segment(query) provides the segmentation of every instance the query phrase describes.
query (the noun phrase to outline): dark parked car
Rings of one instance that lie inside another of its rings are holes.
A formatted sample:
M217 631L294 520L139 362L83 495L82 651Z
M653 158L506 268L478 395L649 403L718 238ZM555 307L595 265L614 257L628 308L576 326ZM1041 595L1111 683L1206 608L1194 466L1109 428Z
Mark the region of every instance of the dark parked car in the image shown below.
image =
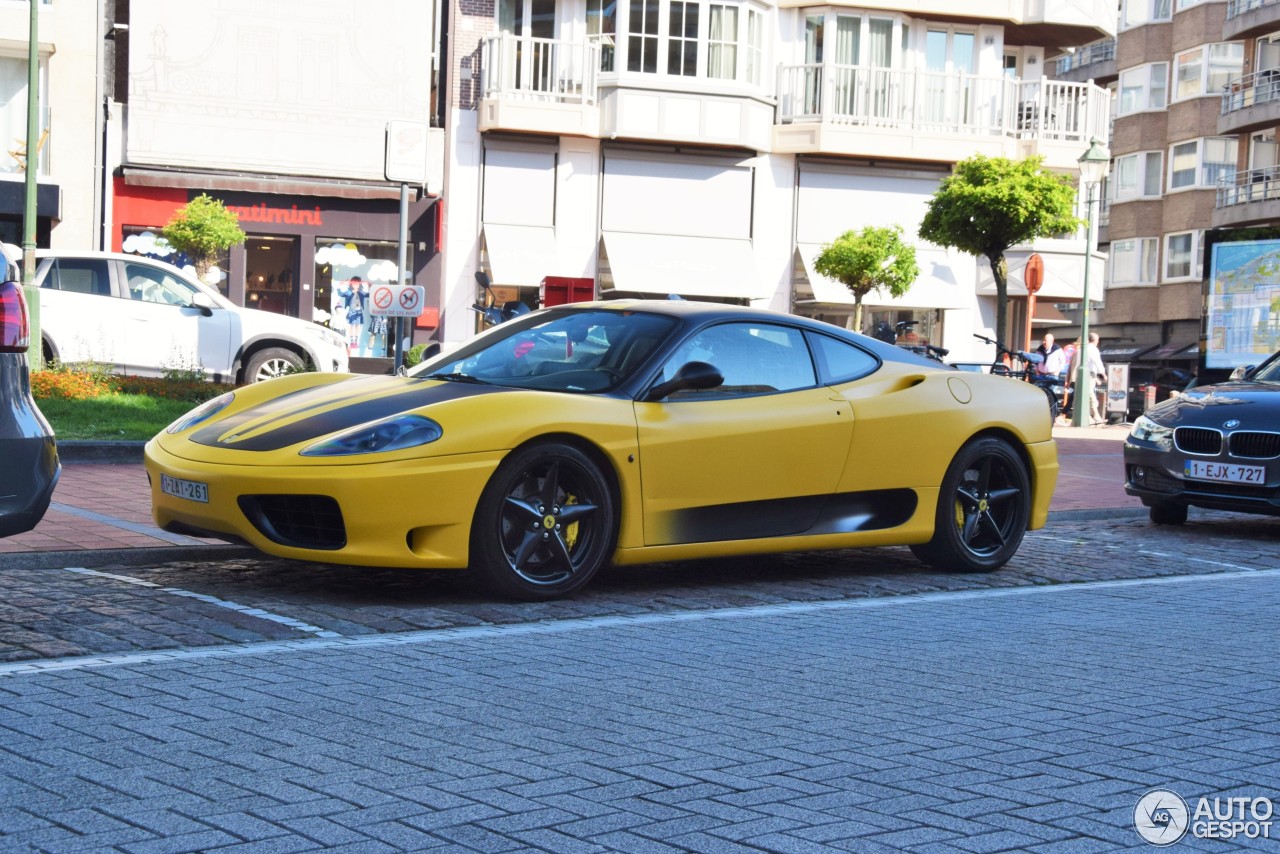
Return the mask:
M0 461L0 536L8 536L30 530L43 518L60 473L60 465L53 432L32 398L28 366L29 323L22 286L10 280L0 283Z
M1124 448L1127 493L1139 497L1150 510L1150 517L1156 524L1180 524L1186 521L1189 506L1280 516L1280 352L1238 379L1193 388L1150 409L1136 420Z

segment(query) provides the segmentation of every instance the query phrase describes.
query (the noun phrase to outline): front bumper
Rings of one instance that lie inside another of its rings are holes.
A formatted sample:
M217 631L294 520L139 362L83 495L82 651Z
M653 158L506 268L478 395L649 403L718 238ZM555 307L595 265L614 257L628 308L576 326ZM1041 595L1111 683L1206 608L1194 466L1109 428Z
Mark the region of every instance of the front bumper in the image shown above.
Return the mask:
M146 445L145 456L155 522L161 528L178 532L201 532L238 538L271 555L327 563L410 568L463 568L467 567L472 516L483 488L504 455L504 451L390 462L272 466L210 464L183 459L163 449L155 438ZM176 497L161 491L161 475L208 485L208 502ZM343 528L314 538L299 534L320 521ZM295 517L304 511L311 513L304 521Z
M1187 479L1182 471L1187 456L1175 450L1164 450L1148 443L1128 440L1124 448L1125 478L1124 488L1127 494L1139 498L1145 506L1170 505L1280 516L1280 465L1275 461L1250 459L1231 461L1264 466L1267 470L1266 482L1254 485Z

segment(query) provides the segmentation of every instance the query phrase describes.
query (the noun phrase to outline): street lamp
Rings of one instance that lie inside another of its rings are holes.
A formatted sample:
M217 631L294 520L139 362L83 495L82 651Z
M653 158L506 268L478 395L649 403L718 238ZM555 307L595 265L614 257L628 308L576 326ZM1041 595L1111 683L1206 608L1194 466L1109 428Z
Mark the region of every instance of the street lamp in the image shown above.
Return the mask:
M1093 206L1097 187L1108 175L1110 163L1110 152L1094 137L1089 148L1078 160L1081 178L1086 188L1086 242L1080 332L1080 345L1077 351L1078 366L1076 380L1076 392L1072 423L1074 427L1085 427L1092 393L1092 378L1088 370L1088 348L1089 282L1093 248Z

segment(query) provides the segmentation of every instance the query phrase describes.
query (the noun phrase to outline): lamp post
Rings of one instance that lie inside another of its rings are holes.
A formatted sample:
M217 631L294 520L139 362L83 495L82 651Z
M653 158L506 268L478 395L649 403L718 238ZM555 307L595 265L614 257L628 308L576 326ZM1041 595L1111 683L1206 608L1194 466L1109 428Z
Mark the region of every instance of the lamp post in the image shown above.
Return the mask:
M1096 138L1091 140L1090 148L1078 159L1081 177L1086 189L1086 242L1080 332L1080 343L1076 357L1078 361L1076 380L1076 391L1072 421L1074 427L1085 427L1092 393L1092 378L1088 370L1088 352L1089 284L1093 245L1093 207L1096 190L1109 172L1110 153Z

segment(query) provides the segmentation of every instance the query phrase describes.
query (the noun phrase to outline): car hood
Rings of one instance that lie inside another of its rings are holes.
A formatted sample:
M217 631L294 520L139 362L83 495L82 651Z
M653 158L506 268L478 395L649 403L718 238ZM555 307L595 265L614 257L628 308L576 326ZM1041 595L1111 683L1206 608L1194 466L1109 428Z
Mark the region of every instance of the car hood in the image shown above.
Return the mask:
M1147 411L1146 416L1165 426L1208 426L1219 428L1228 420L1237 421L1230 429L1273 429L1280 418L1280 383L1247 381L1231 381L1209 386L1194 388Z
M231 407L226 413L194 429L187 437L192 442L210 447L252 451L272 451L405 412L417 411L460 398L503 391L495 386L399 377L368 376L290 391L240 407Z

